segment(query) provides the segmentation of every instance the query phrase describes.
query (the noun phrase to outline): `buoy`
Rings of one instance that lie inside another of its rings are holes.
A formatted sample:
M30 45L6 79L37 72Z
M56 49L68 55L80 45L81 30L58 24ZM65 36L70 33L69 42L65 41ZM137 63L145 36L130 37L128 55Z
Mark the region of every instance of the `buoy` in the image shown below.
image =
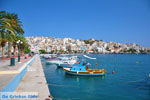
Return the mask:
M117 73L113 70L112 73L113 74Z
M138 61L136 61L136 64L140 64L140 62Z
M87 65L92 65L89 63L87 63Z

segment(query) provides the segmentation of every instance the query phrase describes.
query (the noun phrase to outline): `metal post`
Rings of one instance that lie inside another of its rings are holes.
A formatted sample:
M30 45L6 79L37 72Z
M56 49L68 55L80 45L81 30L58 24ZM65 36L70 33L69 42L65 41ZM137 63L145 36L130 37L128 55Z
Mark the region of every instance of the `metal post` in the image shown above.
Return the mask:
M10 66L15 66L15 58L13 56L10 60Z
M20 42L18 45L18 62L20 62Z
M20 57L20 46L23 42L19 40L17 41L18 47L18 61L19 63L21 58Z

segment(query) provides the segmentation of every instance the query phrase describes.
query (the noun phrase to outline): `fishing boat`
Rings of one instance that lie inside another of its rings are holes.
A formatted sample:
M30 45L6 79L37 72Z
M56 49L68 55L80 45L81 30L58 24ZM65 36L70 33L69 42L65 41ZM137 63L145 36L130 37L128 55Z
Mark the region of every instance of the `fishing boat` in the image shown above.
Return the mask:
M71 57L58 57L57 59L53 60L47 60L47 63L56 64L59 68L62 67L67 67L76 63L77 61L77 56L73 56Z
M74 66L67 68L69 67L65 67L63 68L67 74L73 75L77 75L90 76L98 76L105 75L105 71L106 73L105 69L89 69L87 65L81 64L77 64L73 65Z
M50 60L58 58L56 55L46 55L43 57L47 60Z

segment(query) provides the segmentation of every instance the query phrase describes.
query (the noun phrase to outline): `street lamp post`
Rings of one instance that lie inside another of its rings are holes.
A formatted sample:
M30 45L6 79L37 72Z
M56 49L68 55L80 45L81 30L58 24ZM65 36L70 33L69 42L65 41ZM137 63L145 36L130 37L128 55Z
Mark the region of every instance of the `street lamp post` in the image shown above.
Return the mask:
M18 47L18 62L20 62L20 46L23 42L19 40L17 41Z
M15 58L11 56L10 59L10 66L15 66ZM8 45L8 42L7 43Z

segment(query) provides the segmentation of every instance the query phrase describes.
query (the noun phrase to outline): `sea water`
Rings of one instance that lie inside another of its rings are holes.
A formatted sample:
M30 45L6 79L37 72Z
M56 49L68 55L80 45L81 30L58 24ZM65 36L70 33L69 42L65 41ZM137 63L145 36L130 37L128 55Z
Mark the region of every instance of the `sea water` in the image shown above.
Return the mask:
M76 55L83 59L79 59L81 60L85 60L90 63L92 68L105 68L107 71L105 76L73 76L65 74L63 70L59 68L55 65L50 64L46 64L46 60L42 59L43 66L46 78L50 92L54 99L55 100L150 100L150 76L149 78L150 70L150 55L146 54L91 54L87 56L98 58L95 60L85 58L81 55Z

